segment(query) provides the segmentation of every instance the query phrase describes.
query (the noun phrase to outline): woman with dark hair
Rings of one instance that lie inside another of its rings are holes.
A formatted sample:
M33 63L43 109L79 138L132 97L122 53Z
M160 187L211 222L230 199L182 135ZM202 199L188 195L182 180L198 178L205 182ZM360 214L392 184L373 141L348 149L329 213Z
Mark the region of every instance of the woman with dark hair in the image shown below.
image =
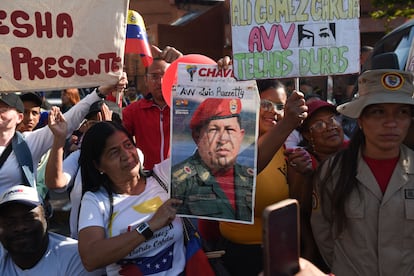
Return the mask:
M256 275L263 270L263 230L262 217L265 207L290 197L296 197L303 186L303 179L293 179L293 175L289 171L284 153L284 141L291 131L301 123L300 116L304 105L303 94L295 91L288 100L284 84L276 80L258 80L257 84L260 97L260 107L258 123L259 135L258 139L259 147L262 151L258 158L258 165L257 169L254 214L254 224L248 224L220 221L219 229L224 241L226 253L223 257L224 263L231 275ZM263 144L270 135L276 135L270 142L271 146ZM270 160L263 162L264 151L271 156Z
M412 96L414 89L412 73L403 71L382 69L363 72L358 81L358 96L352 101L338 106L337 110L341 113L357 120L359 126L348 147L328 159L320 165L314 179L315 188L314 208L311 219L312 227L320 252L335 275L414 275L414 152L402 144L412 121L414 100Z
M80 162L84 195L82 199L79 220L79 250L83 264L89 271L106 266L107 275L148 275L178 275L184 271L185 261L185 251L183 241L183 227L180 219L175 217L176 211L175 206L182 203L178 199L170 199L166 191L154 177L147 177L143 172L134 142L125 129L117 123L107 121L96 123L85 133L81 148ZM163 171L168 168L156 168Z

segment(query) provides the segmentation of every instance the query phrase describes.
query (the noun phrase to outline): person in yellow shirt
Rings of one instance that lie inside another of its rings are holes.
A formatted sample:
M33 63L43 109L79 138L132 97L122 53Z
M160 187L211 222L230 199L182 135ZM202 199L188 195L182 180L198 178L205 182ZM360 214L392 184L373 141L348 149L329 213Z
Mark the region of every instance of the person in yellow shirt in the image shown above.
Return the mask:
M220 232L225 241L225 248L226 254L223 256L224 264L231 275L258 275L263 269L262 232L262 214L265 207L269 205L290 197L290 188L288 184L288 165L285 159L283 143L287 136L300 122L296 108L304 105L303 94L295 92L287 101L286 89L283 84L276 80L257 80L260 97L259 132L258 144L259 152L256 185L254 216L254 224L243 224L220 221L219 226ZM280 141L279 146L276 140L270 140L271 135L276 135ZM263 162L267 155L271 155L271 162ZM273 145L266 144L268 140L273 141ZM289 129L285 138L283 131Z

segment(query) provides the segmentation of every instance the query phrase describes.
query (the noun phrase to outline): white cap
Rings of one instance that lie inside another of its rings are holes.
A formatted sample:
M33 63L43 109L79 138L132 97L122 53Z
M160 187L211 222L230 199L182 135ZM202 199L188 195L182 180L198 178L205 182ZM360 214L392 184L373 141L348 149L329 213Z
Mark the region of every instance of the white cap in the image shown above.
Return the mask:
M5 204L8 203L12 202L16 202L24 204L35 207L42 204L42 200L39 197L36 189L35 188L23 185L16 185L6 190L3 194L0 199L0 207Z

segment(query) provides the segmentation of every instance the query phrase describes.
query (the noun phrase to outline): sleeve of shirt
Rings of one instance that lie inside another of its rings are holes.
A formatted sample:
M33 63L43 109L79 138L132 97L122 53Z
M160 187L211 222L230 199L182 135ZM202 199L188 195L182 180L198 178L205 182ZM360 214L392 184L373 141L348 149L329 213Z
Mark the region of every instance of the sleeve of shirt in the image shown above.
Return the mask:
M25 132L23 133L25 140L29 147L32 153L33 162L36 168L39 161L42 155L46 153L52 146L54 137L51 131L48 126L38 129L31 132ZM67 137L69 137L73 131L80 127L78 126L87 114L91 105L95 102L101 100L99 96L94 92L92 92L85 97L79 102L72 107L68 112L64 113L64 116L68 124Z
M76 241L70 243L68 238L68 241L63 242L62 248L60 248L60 254L64 254L60 258L59 262L61 265L62 272L65 271L64 275L91 275L100 275L99 271L88 272L85 268L81 260L80 256L78 252L78 245Z
M63 173L66 179L66 185L68 185L74 177L76 177L78 170L80 170L78 161L79 159L80 154L80 150L77 150L73 152L63 161Z
M129 133L130 135L134 135L134 127L133 123L134 117L134 104L131 104L123 109L122 114L122 121L124 126Z
M99 226L105 228L105 222L109 216L109 208L108 210L108 214L106 214L105 207L105 202L98 198L97 194L90 192L86 192L83 197L81 203L79 217L79 231L86 227L95 226ZM108 202L110 200L106 199Z
M320 186L320 181L319 180L323 178L324 172L327 173L327 166L329 162L326 162L321 169L317 175L315 175L314 182L313 207L311 218L312 232L314 233L314 237L319 249L322 256L326 262L329 267L331 267L333 259L334 247L334 239L332 233L332 218L330 217L331 207L332 205L329 197L326 190L321 191ZM321 192L325 193L324 197L323 206L321 203Z

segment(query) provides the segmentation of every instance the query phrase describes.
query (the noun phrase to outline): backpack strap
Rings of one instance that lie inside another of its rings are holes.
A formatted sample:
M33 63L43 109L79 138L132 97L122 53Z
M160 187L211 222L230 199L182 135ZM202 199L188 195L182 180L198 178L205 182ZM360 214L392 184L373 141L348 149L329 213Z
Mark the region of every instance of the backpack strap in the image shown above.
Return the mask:
M34 175L33 165L33 161L31 152L23 136L20 132L16 131L16 132L12 139L12 148L15 154L17 160L20 166L24 176L25 184L29 186L36 187L36 183Z

